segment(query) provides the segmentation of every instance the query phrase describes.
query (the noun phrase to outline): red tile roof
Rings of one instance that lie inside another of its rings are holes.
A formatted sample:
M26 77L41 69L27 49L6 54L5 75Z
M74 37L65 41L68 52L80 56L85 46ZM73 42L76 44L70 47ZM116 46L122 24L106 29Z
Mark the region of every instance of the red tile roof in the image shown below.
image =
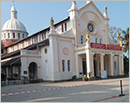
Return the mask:
M14 43L15 42L17 41L1 41L1 44L5 47L10 45Z

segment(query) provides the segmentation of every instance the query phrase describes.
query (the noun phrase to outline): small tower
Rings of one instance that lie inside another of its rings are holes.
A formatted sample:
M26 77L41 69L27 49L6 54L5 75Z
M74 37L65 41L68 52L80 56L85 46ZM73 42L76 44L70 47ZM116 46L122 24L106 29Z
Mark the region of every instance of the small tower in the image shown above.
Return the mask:
M92 1L86 1L86 4L90 3Z
M17 19L17 12L15 8L14 3L12 3L12 7L10 11L11 13L11 19L13 19L13 18Z
M105 22L105 36L106 40L105 43L108 44L109 44L109 20L110 20L108 16L107 9L106 5L104 8L104 12Z
M71 8L68 10L70 16L71 24L72 24L73 32L75 39L75 44L78 44L79 42L78 29L78 21L79 17L78 12L78 8L75 0L74 2L73 0Z
M1 42L4 47L8 46L17 41L27 37L28 35L28 33L23 23L20 22L17 18L17 13L16 9L14 5L14 3L12 3L12 6L10 11L11 15L11 19L10 19L4 24L2 29L1 32L2 37Z

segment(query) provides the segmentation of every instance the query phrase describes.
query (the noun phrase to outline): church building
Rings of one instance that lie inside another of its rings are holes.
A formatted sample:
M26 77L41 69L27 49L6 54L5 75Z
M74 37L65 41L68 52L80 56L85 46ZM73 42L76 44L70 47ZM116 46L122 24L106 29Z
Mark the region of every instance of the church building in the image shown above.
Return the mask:
M110 76L115 77L120 75L124 75L123 55L123 51L122 42L120 39L120 34L117 34L118 42L114 43L109 37L109 22L110 18L109 18L106 5L104 9L104 14L102 14L92 1L87 1L85 5L78 9L76 2L73 0L71 8L67 11L69 12L69 16L62 20L54 24L53 16L50 20L50 26L28 37L28 33L25 27L17 18L17 12L14 4L12 4L11 13L11 19L6 22L3 26L1 33L2 37L1 42L1 72L5 74L8 79L11 73L18 73L20 79L22 75L23 76L27 76L28 80L36 80L41 79L44 81L55 81L70 80L75 74L78 78L82 78L86 74L88 78L88 73L92 72L91 77L94 78L98 78L102 77L102 71L106 71L106 74L109 78Z

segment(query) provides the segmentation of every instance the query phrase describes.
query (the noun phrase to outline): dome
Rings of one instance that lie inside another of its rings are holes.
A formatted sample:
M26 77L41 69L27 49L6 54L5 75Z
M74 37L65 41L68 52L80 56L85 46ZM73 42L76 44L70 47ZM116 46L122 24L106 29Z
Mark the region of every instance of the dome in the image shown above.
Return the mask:
M7 21L4 25L2 29L2 31L7 30L17 30L25 32L27 32L25 27L19 20L15 18L11 18L11 19Z

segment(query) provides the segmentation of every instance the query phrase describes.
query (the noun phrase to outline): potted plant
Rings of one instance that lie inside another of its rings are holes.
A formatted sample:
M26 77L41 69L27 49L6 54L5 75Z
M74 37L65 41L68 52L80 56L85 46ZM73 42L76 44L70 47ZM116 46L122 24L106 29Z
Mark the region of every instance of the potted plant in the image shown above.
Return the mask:
M25 83L25 81L27 77L26 76L22 76L22 81L24 85Z
M17 73L13 73L13 77L16 79L18 79L18 75L19 76Z
M89 72L87 73L89 77L88 76L88 80L90 80L92 72Z
M83 81L86 81L87 80L87 76L85 74L83 77Z
M73 78L71 79L75 81L77 78L77 76L75 75L72 77Z

